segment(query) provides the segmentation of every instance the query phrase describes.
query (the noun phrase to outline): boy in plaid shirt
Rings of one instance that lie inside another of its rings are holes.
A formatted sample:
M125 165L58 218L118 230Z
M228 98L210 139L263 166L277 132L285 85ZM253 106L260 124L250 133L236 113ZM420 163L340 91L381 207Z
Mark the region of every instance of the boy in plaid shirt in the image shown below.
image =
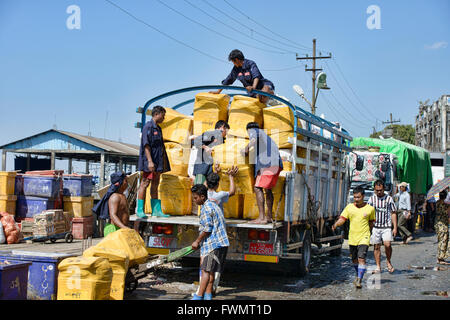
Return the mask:
M211 300L215 273L218 272L222 273L229 242L226 231L225 218L220 208L215 202L211 201L207 198L207 190L206 186L199 184L195 184L191 189L194 202L201 207L199 226L199 236L192 244L193 249L201 248L200 254L202 258L201 268L202 272L199 289L192 300Z

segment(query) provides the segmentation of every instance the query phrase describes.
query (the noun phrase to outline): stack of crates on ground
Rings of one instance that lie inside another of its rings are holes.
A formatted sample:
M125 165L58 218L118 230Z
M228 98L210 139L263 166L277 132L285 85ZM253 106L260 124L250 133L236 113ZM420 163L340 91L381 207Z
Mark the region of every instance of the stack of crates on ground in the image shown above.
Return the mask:
M64 211L69 213L73 216L72 223L72 232L74 239L85 239L93 235L94 231L94 223L95 223L92 210L94 199L92 196L92 175L85 175L71 174L69 175L64 175L63 178Z
M66 216L60 208L55 210L48 210L44 211L40 214L34 216L33 235L37 237L42 236L48 236L60 234L71 230L67 229Z
M0 212L6 212L14 216L16 212L16 202L17 198L14 193L15 182L16 172L0 171Z
M62 209L62 178L63 170L49 170L47 171L30 171L23 174L18 174L15 178L15 193L17 196L16 221L20 221L32 218L43 211L51 209Z

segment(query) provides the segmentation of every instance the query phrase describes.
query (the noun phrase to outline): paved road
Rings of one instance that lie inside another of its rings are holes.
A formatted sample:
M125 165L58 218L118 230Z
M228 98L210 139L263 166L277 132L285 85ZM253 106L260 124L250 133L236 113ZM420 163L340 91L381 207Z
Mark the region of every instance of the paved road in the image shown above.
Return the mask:
M379 275L366 274L362 289L355 289L352 283L355 273L350 260L347 242L344 243L341 257L331 257L326 254L314 257L312 261L311 272L305 277L284 276L253 269L245 271L232 265L228 266L222 278L216 299L221 300L258 299L281 300L315 300L328 299L349 300L406 299L410 300L419 299L449 300L448 296L440 296L446 292L450 292L450 267L440 271L434 270L418 270L411 266L421 266L436 267L437 240L435 234L419 233L416 239L406 246L397 241L393 245L393 264L396 270L392 275L385 270ZM145 279L141 280L139 288L131 294L127 295L126 299L189 299L192 292L196 290L194 282L198 282L198 268L182 268L177 265L170 264L159 268ZM369 268L374 268L373 247L370 247L368 255ZM384 249L382 249L382 266L385 266Z

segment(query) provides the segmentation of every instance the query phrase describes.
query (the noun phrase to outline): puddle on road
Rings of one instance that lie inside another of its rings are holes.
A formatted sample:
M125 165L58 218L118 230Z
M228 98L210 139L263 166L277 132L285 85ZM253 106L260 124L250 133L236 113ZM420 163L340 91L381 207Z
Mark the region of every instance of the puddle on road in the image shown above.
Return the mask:
M424 291L420 293L423 295L429 296L432 295L439 296L448 297L448 292L446 291Z

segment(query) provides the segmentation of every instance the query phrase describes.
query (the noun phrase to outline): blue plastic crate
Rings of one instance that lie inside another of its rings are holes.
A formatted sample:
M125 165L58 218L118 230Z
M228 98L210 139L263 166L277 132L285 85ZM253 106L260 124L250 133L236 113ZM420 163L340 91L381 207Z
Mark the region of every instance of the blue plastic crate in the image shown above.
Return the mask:
M89 197L92 195L93 184L92 182L93 180L91 175L63 175L63 195L66 196Z
M31 264L30 262L24 262L22 261L5 259L0 258L0 300L27 300L28 275L28 271ZM9 264L4 264L5 260L9 261Z
M32 252L16 250L10 251L0 251L0 261L6 259L10 261L31 263L28 270L27 295L28 300L56 300L57 292L58 264L64 259L76 256L75 254L50 253L46 252Z
M56 209L56 201L52 199L39 197L27 196L19 195L17 199L16 206L16 217L21 218L30 218L34 217L34 215L42 213L42 211L52 209Z
M62 188L62 177L58 176L21 175L20 177L16 178L15 186L17 195L52 198L55 199L61 196Z

